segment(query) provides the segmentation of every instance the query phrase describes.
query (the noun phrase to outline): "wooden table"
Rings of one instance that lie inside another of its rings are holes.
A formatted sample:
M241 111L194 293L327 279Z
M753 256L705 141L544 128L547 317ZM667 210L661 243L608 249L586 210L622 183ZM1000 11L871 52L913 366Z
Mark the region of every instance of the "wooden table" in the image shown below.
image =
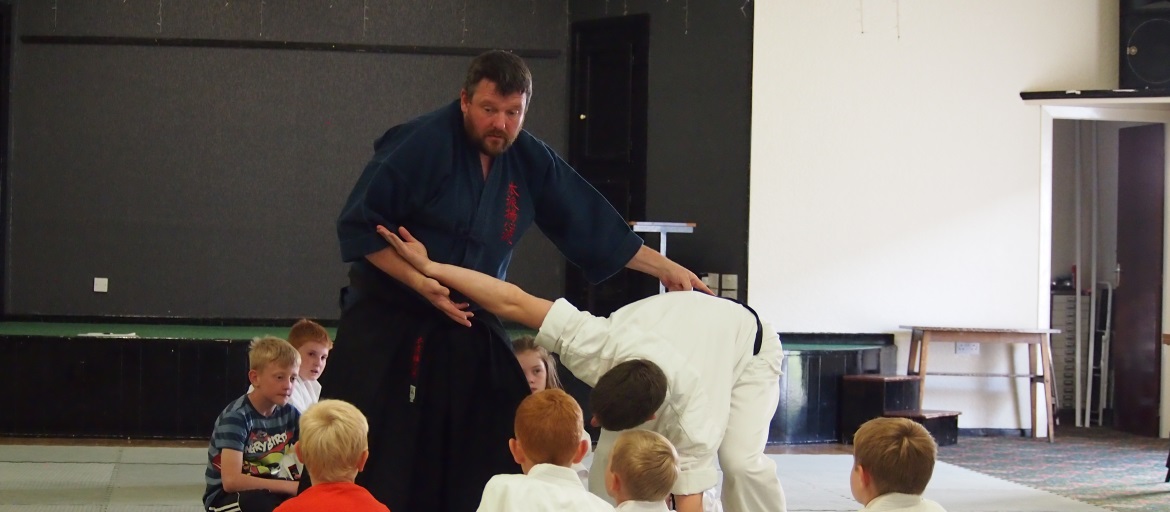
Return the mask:
M921 409L926 387L926 375L961 376L974 376L1025 377L1030 379L1031 423L1033 437L1037 437L1037 386L1043 383L1047 418L1048 442L1054 441L1054 413L1052 377L1053 370L1049 337L1061 331L1052 329L997 329L913 326L899 326L912 331L907 369L907 374L920 376L919 405ZM959 373L927 372L928 355L930 343L939 341L965 343L998 344L1028 344L1028 373L1019 374L1003 373ZM1036 366L1037 346L1040 354L1041 365L1038 371Z

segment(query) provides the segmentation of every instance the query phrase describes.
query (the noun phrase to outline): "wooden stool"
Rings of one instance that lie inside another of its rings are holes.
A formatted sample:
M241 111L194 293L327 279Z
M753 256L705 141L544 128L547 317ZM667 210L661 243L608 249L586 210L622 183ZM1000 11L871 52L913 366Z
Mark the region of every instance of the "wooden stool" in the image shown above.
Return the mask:
M958 435L957 418L961 413L957 411L927 410L914 409L910 410L886 412L885 417L901 417L910 419L924 426L934 438L938 446L956 445Z
M843 444L852 444L854 435L859 427L868 420L885 416L887 412L914 409L918 408L920 377L913 375L896 375L862 374L843 376L841 389L839 442Z

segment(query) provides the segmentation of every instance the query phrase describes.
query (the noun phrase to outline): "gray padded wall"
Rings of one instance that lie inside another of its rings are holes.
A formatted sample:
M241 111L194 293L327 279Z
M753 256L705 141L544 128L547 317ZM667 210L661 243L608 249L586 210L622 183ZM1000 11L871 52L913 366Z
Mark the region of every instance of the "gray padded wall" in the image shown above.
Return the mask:
M665 2L661 0L572 0L573 21L646 13L650 15L650 50L648 124L647 216L650 221L696 221L695 233L669 236L668 256L696 272L739 273L740 298L744 298L747 268L748 193L750 154L751 98L754 1L697 0ZM656 244L656 235L647 236L649 243Z
M16 39L12 91L9 246L5 314L120 315L235 318L337 317L337 289L346 282L334 231L336 214L372 151L372 142L391 126L454 100L470 57L273 50L21 44L19 38L27 35L192 38L554 50L562 52L561 58L527 60L534 73L535 93L526 128L561 151L565 150L567 9L563 2L508 0L270 1L21 0L15 1ZM554 298L562 293L563 257L534 229L519 246L509 279L539 294ZM93 277L109 277L109 294L93 293Z

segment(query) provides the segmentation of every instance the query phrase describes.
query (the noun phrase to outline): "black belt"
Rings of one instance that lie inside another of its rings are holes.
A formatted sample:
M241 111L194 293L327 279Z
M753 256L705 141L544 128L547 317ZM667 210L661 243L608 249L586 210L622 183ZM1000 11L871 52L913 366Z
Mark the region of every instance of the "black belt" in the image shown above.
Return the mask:
M738 300L727 297L721 297L741 305L752 314L756 321L757 329L753 347L753 355L757 355L760 353L762 346L762 324L758 314L749 306L745 303Z

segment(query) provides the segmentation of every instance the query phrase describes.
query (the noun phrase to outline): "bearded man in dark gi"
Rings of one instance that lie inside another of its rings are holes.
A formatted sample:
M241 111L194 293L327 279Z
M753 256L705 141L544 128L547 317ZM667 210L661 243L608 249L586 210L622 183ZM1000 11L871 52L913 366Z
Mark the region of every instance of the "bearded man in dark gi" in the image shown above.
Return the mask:
M344 261L352 262L329 372L322 377L322 398L339 398L355 404L369 419L370 458L357 481L394 512L475 511L486 482L495 474L521 472L508 450L516 407L530 391L500 321L419 272L401 258L375 230L381 224L392 230L404 225L429 248L432 260L472 269L504 279L514 244L533 223L593 282L601 282L625 266L655 276L671 290L709 289L691 272L646 246L613 207L546 144L521 129L533 89L530 71L520 58L508 52L492 51L476 57L469 68L458 101L388 130L375 144L375 153L347 200L336 226Z

